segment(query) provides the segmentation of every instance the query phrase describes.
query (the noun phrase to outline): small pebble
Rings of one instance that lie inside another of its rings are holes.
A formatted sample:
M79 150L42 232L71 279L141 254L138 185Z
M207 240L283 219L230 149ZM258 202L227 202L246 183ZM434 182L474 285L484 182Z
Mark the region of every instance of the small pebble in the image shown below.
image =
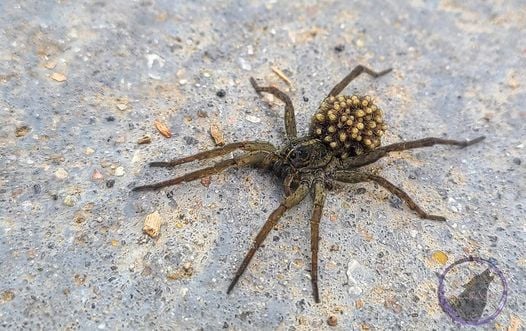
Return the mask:
M87 217L87 213L83 211L77 211L79 212L75 213L74 218L75 223L80 224L85 222Z
M167 277L170 280L177 280L190 277L192 276L194 271L193 268L192 264L190 262L186 262L181 266L183 267L179 268L175 271L168 274Z
M65 169L61 168L60 168L58 169L57 169L55 173L54 172L56 178L62 180L67 178L68 177L68 173Z
M238 60L240 65L243 70L249 71L253 68L251 66L245 59L240 57Z
M34 194L40 194L41 192L41 186L40 184L37 184L33 185L33 190Z
M205 177L200 180L200 183L204 186L208 188L210 185L211 181L211 177L209 176Z
M115 176L120 177L124 175L125 173L124 168L121 166L120 166L115 169Z
M356 195L361 195L366 193L366 189L362 187L358 188L356 191Z
M357 299L355 302L355 307L358 309L362 309L364 306L364 301L361 299Z
M111 122L115 121L115 117L113 116L108 116L107 118L106 116L106 121Z
M221 98L225 97L226 95L226 91L223 89L219 89L221 90L217 91L216 96L220 97Z
M352 296L359 296L361 295L363 291L361 287L359 285L361 284L353 277L356 275L361 275L365 272L363 268L358 261L353 259L348 264L347 270L346 273L348 281L349 288L348 289L348 293Z
M59 164L65 161L65 159L63 155L61 154L51 154L49 158L52 162L54 164Z
M345 47L345 45L341 44L342 45L337 45L334 49L335 51L339 53L340 52L344 51Z
M438 263L442 265L446 265L444 264L448 261L448 257L447 254L442 251L437 251L432 254L432 256L433 260Z
M356 42L356 46L359 48L363 48L365 44L364 40L362 39L358 39Z
M251 115L247 115L246 118L246 120L252 123L260 123L261 121L262 120L258 117Z
M102 168L106 168L112 166L112 163L110 161L106 160L102 160L101 159L100 164Z
M187 145L196 145L200 142L198 140L190 136L187 136L183 137L183 139Z
M144 221L143 231L149 236L153 238L157 237L159 234L162 221L162 219L158 211L154 211L156 212L147 215Z
M114 185L115 184L115 180L114 179L110 179L106 181L106 187L108 188L112 188Z
M54 80L58 82L63 82L67 80L67 77L63 74L55 72L50 76L53 80Z
M388 296L384 301L384 307L385 307L389 309L398 314L402 311L402 307L398 302L397 298L393 296Z
M87 147L84 152L86 156L87 155L92 155L95 151L95 150L89 147Z
M151 137L148 135L144 135L144 136L138 139L137 143L140 144L147 144L151 143Z
M95 180L102 180L104 177L101 172L96 169L95 169L92 175L92 179Z
M171 131L165 123L158 120L154 120L154 125L159 132L166 138L170 138L172 135Z
M212 123L210 127L210 133L214 141L217 146L223 146L225 143L224 138L220 125L217 123Z
M514 158L513 161L513 163L517 165L521 165L521 163L522 163L520 158Z
M56 66L56 62L50 61L45 63L44 62L44 67L51 70L52 68L53 70Z
M31 129L27 126L23 125L25 126L17 127L15 131L15 136L18 137L23 137L29 133Z
M65 206L71 207L75 205L76 201L75 197L70 195L68 195L64 198L63 202Z
M332 327L337 326L338 322L337 317L335 315L331 315L331 317L330 315L327 321L327 324Z
M166 61L160 56L156 54L152 53L150 54L146 54L145 56L147 60L147 65L149 69L152 69L155 62L157 62L160 68L162 68L164 65Z
M3 303L11 301L15 298L15 296L14 292L10 291L11 290L7 290L1 293L0 298L1 299L0 303Z

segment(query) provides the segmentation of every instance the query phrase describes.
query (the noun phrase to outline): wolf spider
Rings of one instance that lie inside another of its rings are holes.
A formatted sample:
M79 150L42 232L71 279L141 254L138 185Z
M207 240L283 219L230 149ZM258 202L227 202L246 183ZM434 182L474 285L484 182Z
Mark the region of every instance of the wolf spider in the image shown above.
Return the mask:
M259 232L230 284L226 293L231 292L260 246L285 212L300 203L311 192L314 204L310 222L311 226L311 279L314 299L318 304L320 300L318 288L318 261L319 225L326 197L326 191L331 189L334 182L352 183L375 182L402 200L423 219L445 221L444 217L430 214L423 210L407 193L381 176L356 171L357 169L375 162L392 152L430 146L438 144L465 147L481 141L484 137L463 141L430 137L418 140L396 143L379 148L379 136L384 133L378 127L385 129L382 123L381 112L373 106L370 97L348 97L339 95L348 84L363 72L375 78L385 75L393 69L376 72L359 64L340 82L331 90L320 109L330 107L328 111L316 115L312 123L317 123L318 127L311 125L311 133L304 137L297 137L297 133L294 109L290 97L274 86L259 86L253 78L249 80L257 93L265 92L273 95L285 104L284 118L287 141L283 148L277 148L267 141L247 141L231 143L220 147L171 161L149 163L153 167L172 167L193 161L210 159L228 154L238 149L245 153L218 162L211 166L160 182L136 187L132 191L156 190L165 187L195 180L221 172L229 167L250 166L269 170L282 179L285 195L279 206L272 212ZM379 124L374 134L372 130L373 124L366 121L367 113L371 114L374 109L379 116L375 125ZM333 131L340 127L340 141L322 136ZM357 132L360 127L364 133L358 140ZM354 103L359 106L346 106L345 99L350 105ZM345 122L355 126L345 127ZM338 101L342 99L341 104L344 108L340 108ZM337 127L330 124L338 122ZM367 125L365 129L363 123Z

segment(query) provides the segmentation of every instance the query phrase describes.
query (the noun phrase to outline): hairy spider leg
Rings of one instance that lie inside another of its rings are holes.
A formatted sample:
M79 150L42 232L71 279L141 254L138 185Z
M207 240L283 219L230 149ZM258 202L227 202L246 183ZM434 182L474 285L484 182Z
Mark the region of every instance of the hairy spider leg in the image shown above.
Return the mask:
M412 141L396 143L375 149L365 154L359 155L345 160L343 163L342 169L349 169L364 166L375 162L386 155L390 152L407 150L416 148L433 146L437 144L444 145L456 145L462 148L475 144L485 139L486 137L482 136L471 140L467 140L461 141L430 137Z
M238 149L249 152L262 151L273 152L277 150L271 143L259 141L245 141L243 142L237 142L224 145L224 146L209 150L185 157L169 161L153 162L149 164L152 167L171 167L194 161L198 160L202 160L206 159L213 158L224 155L234 151Z
M257 151L248 153L235 157L221 161L210 167L205 168L177 177L165 181L133 188L132 191L156 190L168 186L176 185L185 182L193 181L211 175L216 174L230 167L234 166L255 165L263 167L271 166L275 154L263 151Z
M318 287L318 266L319 234L319 227L326 196L324 183L320 180L316 180L314 184L313 190L314 200L314 206L310 222L311 226L311 280L313 289L313 293L316 303L320 303L320 299Z
M285 103L285 111L284 118L286 134L288 139L291 140L297 138L297 132L294 107L291 100L289 96L275 87L271 86L263 87L258 85L254 78L250 77L250 82L258 94L262 92L270 93Z
M417 205L407 193L384 178L376 175L361 173L354 171L341 170L335 172L334 179L341 182L350 183L356 183L369 181L373 181L377 183L389 191L393 194L397 196L408 205L410 209L414 210L421 218L426 219L438 221L446 221L445 217L430 214L426 213L418 204Z
M284 178L283 185L283 189L286 197L292 194L292 191L291 186L296 176L296 174L294 173L290 173Z
M308 183L301 183L293 193L282 201L279 207L272 212L265 223L256 236L251 247L237 271L227 290L228 295L230 293L249 264L255 253L272 229L287 210L300 203L307 195L310 189Z
M332 96L336 96L342 92L348 85L349 83L363 73L366 73L372 77L377 78L386 74L392 71L392 68L387 69L380 72L373 71L373 70L361 65L357 65L345 78L336 85L333 88L328 95L328 97Z

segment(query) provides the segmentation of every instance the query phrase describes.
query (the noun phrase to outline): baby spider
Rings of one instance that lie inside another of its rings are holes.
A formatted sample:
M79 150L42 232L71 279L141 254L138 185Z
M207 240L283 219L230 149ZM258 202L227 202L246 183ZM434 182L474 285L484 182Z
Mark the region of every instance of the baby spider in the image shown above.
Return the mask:
M391 152L431 146L437 144L465 147L482 141L484 137L463 141L429 137L417 140L397 143L381 147L380 139L387 127L383 120L382 112L369 96L346 96L338 94L354 79L364 72L375 78L385 75L393 69L376 72L359 64L340 82L334 87L323 101L317 113L313 116L309 136L297 137L294 108L289 96L273 86L260 87L252 77L250 81L257 93L263 92L272 94L286 104L284 118L287 142L280 150L267 141L248 141L231 143L221 147L170 161L149 163L153 167L171 167L194 161L213 158L228 154L236 150L243 150L243 154L217 162L212 166L161 182L135 187L133 191L155 190L165 187L195 180L218 173L230 167L239 166L250 166L267 169L283 180L284 198L277 209L272 212L259 232L229 286L226 293L230 293L249 264L254 255L271 230L287 210L300 203L311 192L314 205L310 222L311 226L311 278L315 302L320 303L318 287L318 265L319 225L326 196L326 191L331 189L334 182L353 183L373 181L400 198L423 219L445 221L444 217L427 213L401 189L380 176L357 171L359 168L377 161Z

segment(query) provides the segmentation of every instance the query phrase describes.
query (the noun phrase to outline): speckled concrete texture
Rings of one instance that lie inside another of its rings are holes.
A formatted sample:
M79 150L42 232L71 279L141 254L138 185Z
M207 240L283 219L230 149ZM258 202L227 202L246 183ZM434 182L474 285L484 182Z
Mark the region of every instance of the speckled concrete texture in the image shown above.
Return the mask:
M433 330L470 329L453 324L437 303L437 276L448 264L469 254L494 259L509 281L509 301L501 314L482 329L500 330L526 323L525 193L526 7L523 1L269 1L180 1L158 0L128 1L4 1L0 2L0 329L166 329L297 330L320 329L349 330ZM289 211L269 237L232 293L226 296L226 288L261 224L284 196L279 181L261 170L231 169L204 182L194 182L156 192L130 193L134 185L165 179L192 169L193 164L172 170L148 168L147 161L172 159L214 147L209 127L216 124L227 143L257 138L279 145L284 141L283 104L270 96L259 97L248 83L249 76L287 91L295 104L299 131L306 134L310 118L327 92L358 63L380 70L393 66L393 73L378 79L359 77L346 91L372 95L384 111L389 128L383 144L435 135L461 139L487 135L485 142L463 149L442 146L395 154L367 168L400 185L430 212L448 217L447 224L421 220L398 199L373 184L339 186L329 194L322 218L319 267L322 304L314 304L310 281L310 200ZM144 218L157 210L163 221L156 240L143 233ZM153 125L156 120L166 124L173 136L165 139ZM271 68L280 69L292 82L290 87ZM137 144L145 134L151 138L150 144ZM332 315L337 326L326 323Z

